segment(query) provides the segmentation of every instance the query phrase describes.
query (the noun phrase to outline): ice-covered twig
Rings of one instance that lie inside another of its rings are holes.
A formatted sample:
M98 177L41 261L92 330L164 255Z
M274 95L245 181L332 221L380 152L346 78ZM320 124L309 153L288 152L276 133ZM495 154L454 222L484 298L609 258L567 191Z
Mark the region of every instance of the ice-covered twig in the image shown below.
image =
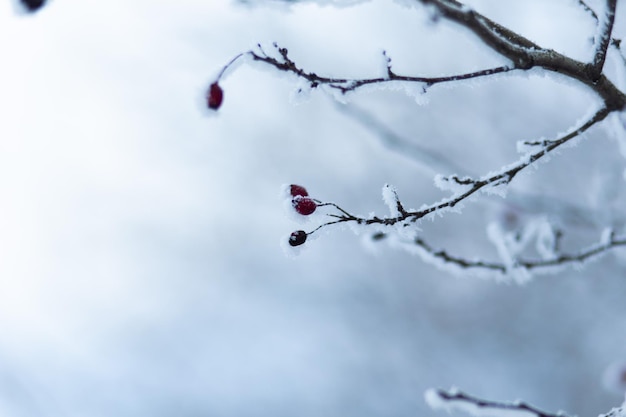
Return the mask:
M599 20L600 28L599 27L600 33L596 40L597 45L596 45L594 57L589 70L591 79L598 79L602 73L607 52L611 39L615 16L617 0L607 0L606 9L603 18Z
M395 73L388 67L386 77L379 77L359 79L353 79L337 77L330 77L318 75L314 72L309 72L299 67L288 55L288 49L275 45L280 57L276 57L266 54L263 50L246 52L255 60L266 63L281 71L292 73L308 81L313 89L321 85L326 85L331 88L336 89L344 93L355 90L363 86L380 83L387 83L397 81L422 83L427 88L435 84L446 83L488 76L509 71L516 69L510 66L502 66L468 73L439 77L428 77L401 75Z
M602 72L606 51L606 46L603 40L598 39L599 43L593 64L589 64L578 61L550 49L543 48L524 37L491 20L472 9L455 0L414 0L423 4L434 8L441 16L466 28L480 38L483 43L499 54L513 62L515 68L526 70L537 67L564 75L569 78L581 82L601 97L610 111L626 108L626 95L615 86ZM613 16L607 15L607 25L603 26L602 34L607 36L609 43L614 17L615 8L613 7ZM615 0L608 0L610 13L611 3L615 4Z
M626 417L626 406L621 406L623 407L617 407L612 409L612 410L605 414L602 414L598 417Z
M456 390L447 391L439 389L430 389L425 394L426 401L430 407L436 410L441 409L450 411L455 410L466 412L476 417L496 415L506 411L509 416L510 412L519 412L521 416L530 414L539 417L567 417L567 415L561 412L555 413L546 412L524 402L519 401L511 402L499 402L481 399Z
M334 102L337 110L363 126L370 132L374 133L381 145L394 152L415 162L425 173L433 175L443 172L450 172L463 173L474 176L471 172L455 163L445 155L434 150L421 145L415 141L396 133L392 128L383 122L374 114L352 103L345 104ZM567 226L577 225L579 226L594 227L598 225L591 221L593 217L589 210L571 203L565 202L550 196L540 195L518 191L514 194L507 196L507 204L512 205L525 213L535 214L542 213L566 222ZM539 141L525 141L524 145L535 146L545 146L550 143L547 139ZM455 175L447 178L461 185L471 181ZM488 204L502 204L499 200L488 199L483 201Z
M626 246L626 236L619 236L611 235L609 239L604 239L597 243L581 250L575 253L566 253L556 254L552 257L539 259L517 258L512 260L515 267L530 270L539 270L543 268L562 266L574 263L582 263L587 260L605 253L615 248L622 246ZM430 245L421 237L417 237L412 242L429 256L441 263L447 264L463 270L479 270L499 272L505 274L509 271L510 265L500 262L494 262L477 259L472 260L453 255L446 250L434 248ZM385 238L386 234L382 232L378 232L372 236L372 240L381 240ZM554 252L558 251L558 246L555 244ZM560 239L563 236L559 233L557 237Z
M559 74L582 83L602 98L606 107L611 111L624 109L626 105L626 94L618 89L602 72L608 46L611 42L611 36L615 13L616 0L607 0L607 11L605 18L599 20L600 34L597 38L596 52L591 63L580 62L550 49L543 48L515 32L493 21L461 3L455 0L414 0L434 9L441 17L465 27L477 36L486 45L506 59L510 60L512 64L461 74L439 77L426 77L407 75L400 75L394 72L387 57L386 75L380 77L366 78L351 78L324 76L301 68L289 57L287 48L276 45L277 55L268 54L259 46L258 51L252 50L243 53L253 60L263 62L280 71L294 74L309 83L312 89L322 85L344 93L356 90L362 86L402 81L422 84L424 91L432 85L490 76L515 70L527 70L536 67Z
M345 222L354 222L367 225L376 224L388 226L404 222L414 222L425 217L448 209L452 209L460 203L478 191L489 187L496 187L508 184L518 173L570 140L578 136L597 123L603 120L611 112L606 108L602 108L579 127L548 143L539 150L524 157L516 163L504 167L499 171L495 172L478 179L468 178L459 179L455 177L450 180L465 187L463 191L458 192L447 198L418 210L407 210L395 216L381 218L376 216L365 218L350 214L346 211L335 217Z
M482 15L469 7L465 7L462 3L455 0L416 0L423 4L434 7L442 17L466 27L476 35L487 45L503 56L514 62L516 68L524 69L528 69L534 66L534 56L542 52L547 52L546 50L524 37L493 21Z
M579 5L587 12L592 16L594 20L598 21L598 16L590 6L586 4L586 2L582 0L578 0Z

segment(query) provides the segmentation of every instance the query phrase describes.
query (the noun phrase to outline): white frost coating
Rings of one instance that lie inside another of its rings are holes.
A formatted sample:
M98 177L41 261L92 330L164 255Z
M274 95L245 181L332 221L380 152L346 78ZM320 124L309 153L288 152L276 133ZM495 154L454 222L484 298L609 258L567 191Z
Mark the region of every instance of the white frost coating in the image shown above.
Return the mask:
M355 235L359 236L362 234L366 235L375 232L384 232L388 226L373 224L372 225L360 224L357 222L347 222L349 223L344 223L340 226L349 228ZM369 219L376 217L375 213L371 211L366 218ZM364 217L357 214L357 217Z
M487 225L487 235L490 241L494 244L502 262L506 269L506 274L512 278L517 284L523 284L529 281L531 277L530 272L517 264L517 257L527 244L529 238L525 232L520 236L514 233L504 231L498 223L494 222Z
M530 153L537 150L538 149L536 145L529 145L525 142L541 142L546 140L548 139L543 136L533 141L523 140L517 141L516 145L516 149L518 153L523 153L521 154Z
M556 255L555 251L556 245L556 235L552 226L549 221L544 216L529 219L521 230L506 230L507 225L499 222L492 223L488 227L488 235L490 239L494 244L503 260L507 260L511 262L510 258L517 259L522 252L528 247L531 242L535 241L535 247L538 254L544 259L553 259ZM505 263L509 266L513 267L515 263L509 264Z
M602 233L601 236L599 244L600 246L604 246L609 245L612 243L614 236L614 230L611 228L605 228Z
M335 100L339 103L344 104L348 104L350 97L348 97L354 93L350 91L344 93L339 89L330 87L329 85L323 84L316 88L321 88Z
M511 234L504 231L498 223L490 223L487 227L487 235L489 239L494 245L500 257L507 269L512 269L515 263L514 254L511 250L508 243Z
M283 209L287 218L297 223L302 224L306 224L317 218L317 211L309 215L302 215L296 212L293 203L293 198L290 193L290 184L283 184L280 191L279 198L281 198L282 202Z
M548 162L550 159L550 155L545 155L539 160L534 163L530 163L532 155L539 151L539 149L532 151L530 151L521 156L517 161L502 167L498 170L490 172L483 176L480 180L486 180L501 175L514 168L523 165L531 165L537 168L536 162ZM585 114L584 116L577 120L575 124L564 132L557 135L557 138L563 137L577 130L592 117L598 110L598 105L592 105ZM482 188L481 191L486 193L499 195L505 198L507 189L505 179L504 177L503 180ZM570 140L562 146L575 146L578 142L579 136ZM624 133L624 139L626 142L626 133Z
M613 408L609 413L600 415L599 417L626 417L626 400L621 407L617 408Z
M388 184L385 184L382 188L382 197L384 202L388 207L390 211L390 215L393 217L397 217L400 216L400 212L398 209L398 198L396 188Z
M447 178L458 177L456 174L443 176L442 174L436 174L434 178L434 185L443 191L451 191L454 195L459 195L464 192L468 190L468 185L460 184L454 180L450 180Z
M600 49L600 46L604 40L606 40L608 33L607 27L609 23L608 7L604 6L602 12L598 13L597 12L598 20L596 24L594 36L593 35L594 43L593 48L591 52L593 54ZM593 56L590 61L594 60Z
M311 97L312 90L310 82L305 81L301 80L296 87L291 93L289 99L290 104L297 105L304 104L310 101Z
M435 389L427 389L424 394L424 399L426 403L431 409L436 410L444 410L449 411L448 407L448 403L441 397L440 397Z
M404 88L405 94L410 97L413 97L415 101L418 105L423 106L428 104L430 100L426 93L426 89L424 84L420 83L410 82L404 82Z
M389 74L388 72L388 68L391 67L391 58L387 53L385 50L381 50L380 55L381 56L379 70L379 76L383 78L388 78Z
M550 223L544 217L535 221L536 235L536 250L543 259L551 259L556 257L555 249L556 245L556 235Z
M504 181L500 181L488 185L480 189L481 192L488 195L496 195L502 198L506 198L508 190L508 183Z
M421 106L429 103L429 98L426 92L426 84L421 82L404 81L392 80L394 81L382 82L378 82L364 85L356 90L362 92L385 91L403 91L408 96L414 98L416 103ZM386 79L386 72L385 77Z
M508 277L501 272L496 270L492 270L481 268L463 268L456 264L444 261L443 259L434 255L415 243L413 239L405 239L399 236L393 235L386 238L388 243L392 248L404 250L413 255L417 255L423 262L434 266L445 273L462 278L475 277L487 279L493 279L498 282L502 282L506 281Z

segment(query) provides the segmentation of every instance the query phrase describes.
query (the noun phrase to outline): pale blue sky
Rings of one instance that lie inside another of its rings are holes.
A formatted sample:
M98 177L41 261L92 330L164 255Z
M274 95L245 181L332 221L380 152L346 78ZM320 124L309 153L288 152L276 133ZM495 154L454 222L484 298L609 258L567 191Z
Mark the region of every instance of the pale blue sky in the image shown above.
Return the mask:
M454 385L484 397L503 400L526 399L545 409L583 415L606 412L622 398L604 391L600 382L606 364L625 357L624 263L610 256L586 269L538 279L523 287L447 275L406 253L383 246L373 255L349 229L323 234L293 260L284 255L278 241L297 227L284 212L279 193L282 183L302 183L319 199L337 201L364 215L372 210L386 214L379 190L388 181L415 207L442 197L430 178L411 161L381 146L376 137L338 112L325 94L313 94L310 101L294 106L288 99L297 82L258 65L244 65L222 82L226 95L218 116L209 117L200 107L203 90L225 62L259 42L269 48L274 40L287 47L298 63L321 73L362 77L379 71L382 49L388 50L397 71L431 74L478 69L501 62L457 27L431 25L423 11L380 0L348 8L299 5L288 10L275 6L247 8L225 1L129 1L55 0L35 16L18 16L5 1L0 10L0 414L8 416L388 416L436 415L423 405L425 388ZM399 90L374 91L353 96L400 134L442 151L471 172L487 172L516 159L515 141L563 132L585 112L591 100L576 88L546 79L525 77L450 89L433 89L423 107ZM614 144L595 131L592 138L519 180L517 187L593 207L594 201L612 201L618 211L623 198L579 192L594 181L615 177L624 167ZM512 2L508 11L481 1L493 17L552 47L583 57L590 22L567 1L553 1L532 12L524 2ZM463 213L421 225L437 244L494 257L484 227L494 214L478 202ZM587 229L576 232L591 243L597 236Z

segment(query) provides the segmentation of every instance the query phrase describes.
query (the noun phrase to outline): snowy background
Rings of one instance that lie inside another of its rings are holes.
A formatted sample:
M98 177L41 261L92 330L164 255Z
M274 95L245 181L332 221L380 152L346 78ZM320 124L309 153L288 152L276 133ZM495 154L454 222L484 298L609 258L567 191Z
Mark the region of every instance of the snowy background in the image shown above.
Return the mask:
M382 0L341 8L305 2L288 8L271 1L245 5L224 0L136 1L55 0L35 16L24 16L7 0L0 8L0 416L299 416L354 417L442 415L427 408L422 394L429 388L457 386L475 395L496 400L523 399L544 409L592 417L622 402L624 394L603 388L602 375L609 364L626 359L626 261L613 253L585 267L539 277L523 286L467 277L453 277L404 252L384 245L363 245L363 237L339 228L308 243L296 259L285 256L278 241L300 226L286 216L279 194L282 183L301 183L318 199L337 202L357 213L387 213L379 192L384 183L394 184L406 205L416 208L446 195L432 185L434 172L420 161L385 147L379 137L339 110L331 97L314 91L309 100L293 99L298 82L259 65L243 65L222 82L226 98L218 114L211 117L200 106L203 91L220 68L239 52L277 41L302 66L323 75L379 76L384 48L398 73L437 75L476 70L505 63L464 31L446 23L433 24L424 10ZM547 76L516 76L458 86L432 88L421 106L401 89L358 92L348 97L402 136L445 155L448 162L478 176L517 159L516 141L550 137L571 127L596 101L587 91ZM604 225L624 225L624 159L604 129L593 129L576 148L567 149L516 179L511 190L539 195L580 209L549 215L572 230L566 249L597 242ZM541 44L580 59L590 58L594 23L572 0L493 2L470 2L481 12ZM467 256L497 256L486 236L486 224L515 210L498 196L483 196L462 211L422 225L431 242ZM622 3L617 15L616 36L626 37L626 9Z

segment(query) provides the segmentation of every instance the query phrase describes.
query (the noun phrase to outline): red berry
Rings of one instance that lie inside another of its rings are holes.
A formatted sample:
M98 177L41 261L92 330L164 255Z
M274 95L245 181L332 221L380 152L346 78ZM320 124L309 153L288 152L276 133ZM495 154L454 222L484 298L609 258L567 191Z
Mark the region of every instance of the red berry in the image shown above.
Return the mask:
M207 104L210 109L217 110L221 106L223 99L223 89L219 86L217 82L213 82L210 86L207 92Z
M295 197L298 196L308 196L308 192L307 191L304 187L299 185L291 184L290 187L290 192L291 196Z
M308 197L296 196L292 201L294 207L297 212L302 215L309 215L313 213L317 208L317 204L312 199Z
M306 232L302 230L297 230L299 231L292 232L289 238L289 243L290 245L295 247L296 246L302 245L306 241L307 237L307 233Z

